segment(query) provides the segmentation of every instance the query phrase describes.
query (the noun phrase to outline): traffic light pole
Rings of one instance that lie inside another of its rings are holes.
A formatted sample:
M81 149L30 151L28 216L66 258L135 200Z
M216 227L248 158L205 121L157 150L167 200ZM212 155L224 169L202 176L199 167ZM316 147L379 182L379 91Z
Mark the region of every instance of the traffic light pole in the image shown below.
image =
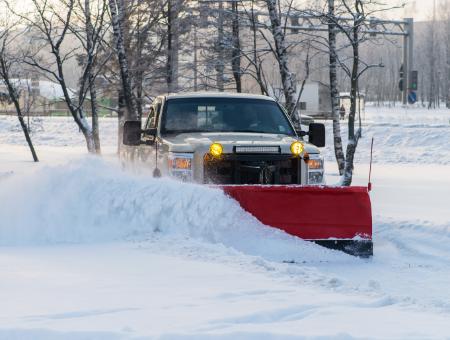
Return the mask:
M404 105L408 105L408 95L416 95L417 85L412 86L412 74L414 63L413 52L414 54L414 22L413 18L406 18L403 20L386 20L372 17L364 21L365 26L360 32L372 36L380 35L385 36L403 36L403 72L402 101ZM290 30L291 34L296 34L302 31L328 32L328 27L322 21L320 16L303 12L293 12L289 13L281 13L281 16L290 18L291 25L286 24L285 29ZM261 11L255 11L257 27L264 28L270 27L270 25L259 21L259 17L268 17L268 13ZM248 1L251 0L198 0L199 3L229 2L228 3ZM353 21L352 17L339 17L336 19L344 21ZM252 26L252 23L245 23L245 19L241 24L243 26ZM247 17L247 13L241 12L243 18Z
M402 101L405 106L409 103L408 97L410 94L415 101L417 87L412 87L412 74L414 63L413 53L414 51L414 20L411 18L406 18L402 20L387 20L371 17L364 21L364 28L360 29L362 34L367 34L374 37L378 35L385 36L396 36L403 37L403 54ZM282 16L291 18L291 25L287 24L284 28L289 30L294 34L304 31L327 32L328 28L317 15L301 12L294 12L290 13L281 13ZM337 19L343 21L353 21L352 17L338 17ZM263 12L256 12L257 17L267 17L267 13ZM258 22L259 27L264 28L269 26L263 22Z

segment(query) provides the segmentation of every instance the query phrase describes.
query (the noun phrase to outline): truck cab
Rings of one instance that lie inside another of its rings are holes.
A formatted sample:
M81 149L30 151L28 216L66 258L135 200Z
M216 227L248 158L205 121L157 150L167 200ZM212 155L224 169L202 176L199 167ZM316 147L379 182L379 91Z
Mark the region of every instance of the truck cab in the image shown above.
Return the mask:
M300 130L293 125L284 109L272 98L260 95L221 93L193 93L159 96L154 100L144 125L137 121L126 121L124 127L123 143L137 151L139 161L152 168L155 175L161 174L187 181L208 184L236 185L245 184L286 185L322 185L324 181L323 159L318 148L325 145L325 133L323 124L310 123L308 131Z

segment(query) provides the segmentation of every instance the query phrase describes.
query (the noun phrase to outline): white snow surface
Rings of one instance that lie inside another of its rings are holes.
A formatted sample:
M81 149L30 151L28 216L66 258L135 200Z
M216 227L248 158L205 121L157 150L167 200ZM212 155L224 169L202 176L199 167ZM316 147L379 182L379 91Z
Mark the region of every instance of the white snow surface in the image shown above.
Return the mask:
M137 175L122 170L115 156L117 122L113 119L101 119L103 158L87 156L82 136L69 118L39 118L32 121L33 138L42 163L32 163L15 118L0 116L0 339L311 339L338 338L440 339L450 337L450 212L448 201L450 190L450 117L448 111L407 110L368 107L356 160L355 184L365 185L367 181L370 138L375 137L374 189L371 195L373 206L375 254L372 259L363 260L311 244L262 225L218 189ZM330 147L324 149L327 165L327 182L331 184L338 181Z
M372 136L374 139L373 162L387 164L450 164L450 110L446 109L430 110L418 108L412 109L407 109L400 107L387 109L370 106L366 108L367 113L363 115L361 121L363 137L360 141L356 154L356 158L359 162L370 163L370 147ZM332 134L332 125L328 121L327 126L328 135L326 149L326 161L334 162L334 152ZM341 122L342 136L346 138L347 130L346 121Z

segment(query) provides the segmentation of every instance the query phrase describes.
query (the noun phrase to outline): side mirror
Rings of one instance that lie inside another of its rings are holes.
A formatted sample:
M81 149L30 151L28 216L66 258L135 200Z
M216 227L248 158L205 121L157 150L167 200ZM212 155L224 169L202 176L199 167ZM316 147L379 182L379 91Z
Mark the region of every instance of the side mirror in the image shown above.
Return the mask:
M309 125L309 131L308 136L309 134L309 142L314 145L318 147L324 147L325 145L325 128L324 124L316 123L312 123L310 124Z
M133 146L137 146L141 144L141 134L142 136L141 122L139 121L127 121L124 123L123 132L123 143L124 145Z

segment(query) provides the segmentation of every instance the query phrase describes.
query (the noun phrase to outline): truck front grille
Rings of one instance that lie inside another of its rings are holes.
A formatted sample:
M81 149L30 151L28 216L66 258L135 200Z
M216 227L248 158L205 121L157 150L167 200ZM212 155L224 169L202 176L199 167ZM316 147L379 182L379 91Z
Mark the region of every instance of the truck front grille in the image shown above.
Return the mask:
M221 159L214 159L205 154L204 165L204 182L212 184L300 184L300 158L295 158L290 155L246 154L230 154L223 155Z

